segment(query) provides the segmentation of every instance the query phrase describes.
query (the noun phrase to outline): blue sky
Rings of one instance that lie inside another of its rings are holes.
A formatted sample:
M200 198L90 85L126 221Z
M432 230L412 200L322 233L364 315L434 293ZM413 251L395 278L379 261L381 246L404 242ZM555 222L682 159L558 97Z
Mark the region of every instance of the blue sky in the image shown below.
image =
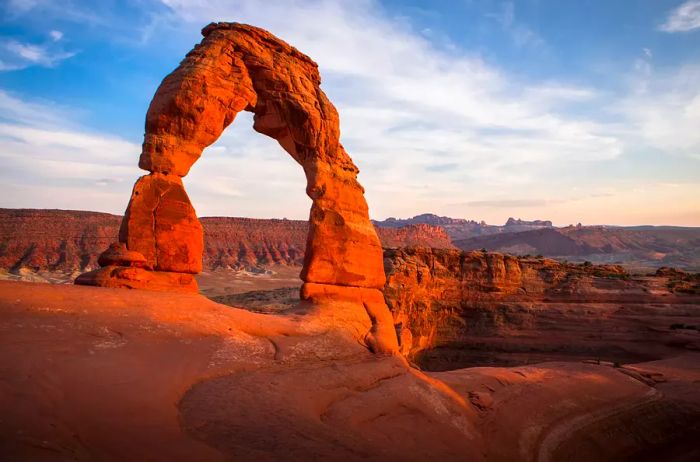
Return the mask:
M238 21L264 27L318 61L325 90L340 112L343 144L359 166L372 217L405 216L428 212L500 223L510 217L552 219L556 224L700 224L700 1L572 1L552 0L498 1L182 0L80 1L2 0L0 10L0 206L97 210L122 214L134 180L143 173L137 167L146 109L159 83L201 38L198 30L211 21ZM252 131L252 116L242 113L216 144L209 148L184 181L199 215L307 218L310 201L304 194L303 172L275 142Z

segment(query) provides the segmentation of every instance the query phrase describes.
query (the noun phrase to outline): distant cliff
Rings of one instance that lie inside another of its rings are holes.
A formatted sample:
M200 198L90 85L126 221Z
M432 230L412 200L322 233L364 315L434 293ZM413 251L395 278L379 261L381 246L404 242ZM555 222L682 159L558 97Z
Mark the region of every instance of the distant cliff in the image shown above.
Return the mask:
M0 268L15 271L22 269L73 272L97 267L97 257L110 243L115 241L121 221L121 217L104 213L77 211L31 209L0 209Z
M34 209L0 209L0 268L12 271L18 271L24 268L34 271L78 272L97 267L97 256L112 242L116 241L121 220L120 216L96 212ZM276 264L289 265L299 265L303 264L308 222L300 220L235 218L224 217L205 217L200 219L205 231L204 267L209 270L220 268L248 269ZM379 236L386 248L410 245L440 247L451 247L451 242L443 228L426 225L413 225L392 229L378 229Z

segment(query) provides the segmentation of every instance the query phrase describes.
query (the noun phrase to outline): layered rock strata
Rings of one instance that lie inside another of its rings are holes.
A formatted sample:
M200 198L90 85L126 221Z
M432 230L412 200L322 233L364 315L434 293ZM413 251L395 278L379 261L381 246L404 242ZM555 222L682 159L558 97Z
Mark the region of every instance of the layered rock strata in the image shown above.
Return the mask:
M55 275L61 281L70 280L73 273L90 271L106 264L97 262L100 254L111 243L119 239L119 228L123 217L104 213L66 210L28 209L0 209L0 269L16 274L41 272ZM269 219L259 219L235 217L200 217L204 238L203 271L225 269L257 271L278 265L300 267L303 263L309 226L307 220ZM395 247L416 246L442 248L451 247L450 239L441 227L420 224L394 228L375 228L383 247Z
M402 352L423 367L433 370L452 369L477 365L517 365L549 360L598 359L622 363L658 359L700 348L700 291L696 291L697 277L682 272L662 271L654 275L633 276L617 265L569 264L542 258L525 258L493 253L417 248L385 250L385 265L387 276L385 295L399 335Z

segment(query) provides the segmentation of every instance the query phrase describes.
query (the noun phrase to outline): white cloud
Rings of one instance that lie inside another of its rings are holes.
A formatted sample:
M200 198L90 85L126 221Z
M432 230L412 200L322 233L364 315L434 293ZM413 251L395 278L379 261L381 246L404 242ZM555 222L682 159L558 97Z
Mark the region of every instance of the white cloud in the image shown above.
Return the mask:
M10 12L19 13L23 13L28 11L36 7L40 2L40 0L9 0L6 7Z
M269 217L307 219L311 203L305 192L306 181L302 168L272 139L254 132L252 128L252 114L242 112L215 145L205 150L201 159L197 162L184 180L189 195L196 209L201 216L240 216L265 218Z
M134 181L146 173L137 167L141 140L127 140L119 136L91 132L70 120L76 115L70 109L41 101L28 101L0 90L0 182L3 186L3 193L0 197L0 207L30 207L93 210L121 214L126 207ZM305 180L302 169L271 139L252 132L252 114L239 114L235 125L226 131L218 143L205 151L203 160L197 163L185 180L194 205L201 215L226 215L230 216L307 218L310 202L304 191Z
M113 2L89 2L84 6L73 0L8 0L1 8L9 18L13 19L30 16L35 20L39 16L39 20L52 19L59 19L86 24L97 25L108 25L110 20L115 17L104 16L98 12Z
M665 22L659 26L659 30L671 33L692 31L696 29L700 28L700 0L688 0L670 12Z
M46 101L36 101L32 102L24 100L1 89L0 90L0 122L9 122L22 125L41 127L48 127L65 126L70 123L70 119L69 114L71 110Z
M505 32L509 34L516 46L521 47L529 46L535 48L546 49L546 42L534 31L528 27L520 23L516 19L515 3L511 1L500 3L501 12L487 14L486 16L496 21L502 28Z
M124 210L133 183L140 171L135 167L140 149L138 144L111 135L91 133L69 121L71 113L68 109L41 102L29 102L0 90L0 182L3 186L3 193L0 197L0 207L29 207L95 210L120 213Z
M51 30L49 33L49 35L54 42L59 41L63 38L64 33L58 30Z
M627 123L627 129L630 133L628 144L638 147L651 146L667 154L680 155L700 159L700 133L697 128L700 124L700 65L693 65L672 71L654 72L650 69L645 69L642 74L643 78L636 86L637 91L626 96L617 104L616 109L622 113Z
M59 39L52 39L52 41L42 44L33 44L11 39L0 40L0 70L8 71L24 69L31 66L54 67L64 60L75 56L76 52L69 52L62 49L55 43Z

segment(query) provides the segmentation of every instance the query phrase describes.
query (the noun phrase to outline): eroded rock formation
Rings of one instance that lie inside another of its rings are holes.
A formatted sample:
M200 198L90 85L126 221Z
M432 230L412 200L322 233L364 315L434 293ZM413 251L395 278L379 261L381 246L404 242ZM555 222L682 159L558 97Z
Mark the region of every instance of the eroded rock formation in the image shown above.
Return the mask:
M619 266L563 263L548 259L518 257L490 252L414 248L410 249L387 249L384 256L387 281L385 294L399 333L402 352L421 365L432 370L453 369L478 365L511 365L577 358L595 358L624 363L662 358L700 348L696 328L700 323L700 299L696 291L697 277L683 273L661 271L658 275L632 276Z
M149 271L189 274L201 271L202 231L180 179L187 174L204 149L215 141L241 110L254 112L254 129L275 139L303 167L307 180L306 191L312 202L306 251L301 277L305 283L301 297L314 302L340 298L363 304L373 323L370 344L383 351L395 350L396 340L392 326L379 326L391 316L383 302L377 305L385 279L382 263L382 249L369 217L363 189L357 180L358 170L339 141L339 117L334 107L320 88L321 79L315 62L291 46L262 29L235 23L217 23L203 29L204 40L188 54L179 67L164 79L157 91L147 113L145 138L139 166L150 173L136 182L120 233L120 240L132 251L141 253L146 259L145 269L130 268L131 273ZM104 285L115 271L113 266L107 266L94 273L81 276L76 283ZM196 290L196 286L181 285L173 277L174 289Z

